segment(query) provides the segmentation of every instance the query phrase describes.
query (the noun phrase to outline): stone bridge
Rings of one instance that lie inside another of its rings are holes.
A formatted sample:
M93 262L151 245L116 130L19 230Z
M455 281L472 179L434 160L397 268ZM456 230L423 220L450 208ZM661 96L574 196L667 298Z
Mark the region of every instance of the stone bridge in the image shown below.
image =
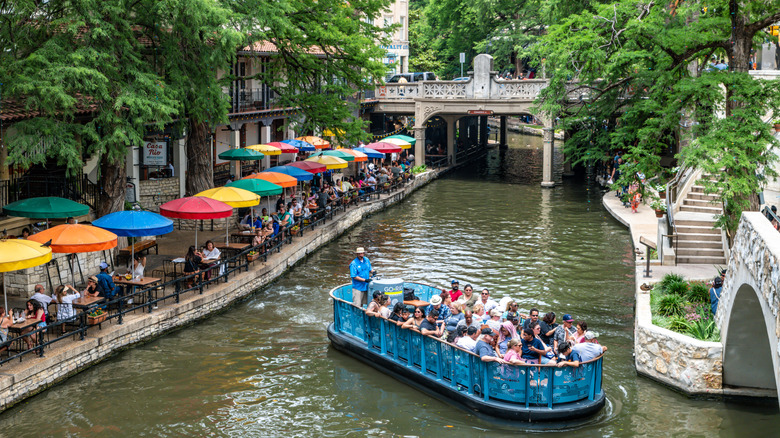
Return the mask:
M456 132L473 134L483 146L487 147L487 116L501 116L500 145L506 145L506 116L517 115L534 115L544 123L543 170L543 187L554 187L553 170L555 149L554 140L554 118L534 112L533 106L534 100L542 89L547 86L548 80L499 80L497 72L493 70L493 58L485 53L474 58L474 69L467 81L431 81L387 84L377 88L376 95L379 102L375 111L390 114L414 116L414 126L416 142L414 154L418 162L423 162L425 157L426 131L427 121L439 116L446 124L446 147L449 161L455 165L456 147ZM479 116L479 126L459 128L457 123L459 119L467 116Z
M720 327L723 350L723 386L757 388L776 391L780 401L780 389L777 384L780 379L780 297L778 289L780 281L780 234L760 212L743 213L731 252L726 278L715 319Z

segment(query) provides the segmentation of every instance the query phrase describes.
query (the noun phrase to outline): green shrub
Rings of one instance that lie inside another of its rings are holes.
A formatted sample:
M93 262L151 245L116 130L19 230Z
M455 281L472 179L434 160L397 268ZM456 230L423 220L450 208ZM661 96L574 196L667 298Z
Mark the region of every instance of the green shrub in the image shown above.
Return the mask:
M681 297L687 297L689 289L689 284L683 280L678 282L673 282L668 285L666 289L666 294L677 295Z
M661 286L660 287L662 292L667 293L669 292L669 285L673 283L684 282L684 278L682 276L675 274L668 274L663 277L663 279L657 284Z
M684 317L680 316L673 316L668 320L667 327L669 329L677 332L684 333L688 331L690 327L690 325Z
M705 283L700 281L690 282L690 286L686 296L689 301L696 303L709 303L709 289Z
M668 294L661 297L658 302L658 311L660 315L667 316L682 316L683 312L683 307L685 303L683 296L674 294Z
M697 339L707 341L718 341L720 337L719 335L719 331L714 320L710 318L701 318L701 319L691 322L687 330L687 334Z

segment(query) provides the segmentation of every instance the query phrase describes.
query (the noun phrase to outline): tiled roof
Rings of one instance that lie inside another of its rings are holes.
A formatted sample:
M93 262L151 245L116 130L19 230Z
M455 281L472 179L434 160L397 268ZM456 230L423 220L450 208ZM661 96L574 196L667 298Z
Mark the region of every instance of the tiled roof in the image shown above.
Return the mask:
M5 99L0 102L0 119L4 122L11 122L36 117L40 115L40 112L36 109L30 109L26 108L24 102L11 99ZM82 106L75 111L75 114L80 115L88 114L96 109L95 104L87 104L86 106Z
M243 48L240 52L250 52L263 54L264 53L278 53L278 48L273 42L269 41L257 41L251 45ZM325 55L325 53L320 47L312 46L308 52L315 55Z

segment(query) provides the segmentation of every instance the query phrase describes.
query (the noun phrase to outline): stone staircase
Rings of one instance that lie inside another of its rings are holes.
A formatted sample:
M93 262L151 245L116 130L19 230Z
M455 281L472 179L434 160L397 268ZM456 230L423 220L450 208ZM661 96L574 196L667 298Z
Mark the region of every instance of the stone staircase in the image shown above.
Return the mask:
M722 212L722 206L716 194L705 194L703 186L697 181L686 195L680 206L680 211L675 214L674 219L678 236L677 243L676 258L678 264L719 264L724 265L726 262L720 228L713 228L715 221L715 215Z

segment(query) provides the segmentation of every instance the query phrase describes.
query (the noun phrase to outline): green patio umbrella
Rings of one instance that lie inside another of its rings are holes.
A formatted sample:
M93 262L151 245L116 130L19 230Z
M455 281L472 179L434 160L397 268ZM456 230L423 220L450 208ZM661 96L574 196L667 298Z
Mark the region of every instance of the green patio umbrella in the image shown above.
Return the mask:
M385 138L397 138L405 141L411 144L411 145L415 145L416 141L416 139L412 137L400 134L395 134L397 135L392 135Z
M259 196L268 196L281 194L283 192L284 188L278 185L265 180L253 178L247 178L235 181L226 184L227 187L233 187L243 189L251 192Z
M4 213L9 216L42 219L50 219L65 218L85 215L89 213L90 207L68 199L57 197L38 197L21 200L7 205L3 207Z
M218 157L223 160L238 161L251 161L258 160L262 159L265 155L264 154L250 149L242 148L235 149L230 149L226 151L219 154Z
M345 152L338 150L326 150L324 151L316 152L311 154L310 157L316 157L321 155L337 157L349 162L355 161L355 156Z

